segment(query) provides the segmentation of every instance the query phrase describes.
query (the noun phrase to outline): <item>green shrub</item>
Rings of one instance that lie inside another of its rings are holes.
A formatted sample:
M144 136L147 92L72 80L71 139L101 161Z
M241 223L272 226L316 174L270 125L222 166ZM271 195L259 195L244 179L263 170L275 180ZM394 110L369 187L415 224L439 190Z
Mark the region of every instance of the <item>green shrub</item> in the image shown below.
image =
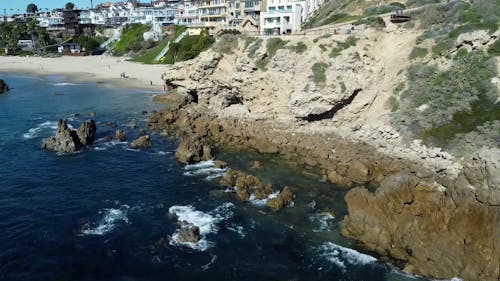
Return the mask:
M141 48L141 43L144 41L143 34L151 29L150 25L135 24L131 24L125 26L122 32L121 38L116 44L115 48L114 55L126 53L129 51L139 51Z
M220 36L212 48L214 51L223 54L231 54L233 53L233 49L236 49L238 46L238 42L239 38L237 35L225 34L221 36Z
M410 60L414 60L415 59L424 57L428 54L428 50L427 48L423 48L416 46L412 51L409 56Z
M418 64L411 66L408 70L408 89L400 95L400 105L397 115L393 121L397 124L407 128L418 129L415 133L419 134L425 139L433 140L441 145L445 145L459 134L469 133L486 122L500 119L500 105L495 103L498 94L495 86L490 83L491 78L496 76L496 68L490 57L481 52L472 52L455 59L450 67L445 70L440 70L435 66L430 66ZM427 109L423 111L417 110L425 104Z
M365 16L371 16L389 13L398 10L402 9L396 5L378 5L376 6L371 6L369 7L364 9L363 14Z
M322 51L323 52L325 52L329 49L327 47L330 45L324 44L319 44L319 46Z
M443 55L453 47L454 43L453 41L449 40L440 40L442 41L438 41L433 47L432 45L432 52L434 57L442 56Z
M364 24L369 27L378 28L376 29L385 28L386 26L386 24L382 17L375 17L371 16L369 17L360 19L352 24L355 25L359 25Z
M326 82L326 77L325 73L326 69L330 66L326 63L320 62L316 62L318 63L313 64L312 68L313 76L312 75L313 81L317 84L322 84Z
M188 60L192 59L198 56L202 52L210 48L215 41L214 37L208 36L194 35L196 36L186 36L178 43L171 43L166 58L164 62L170 64L176 62Z
M307 47L303 42L299 42L294 46L290 46L289 48L295 52L299 54L300 54L304 53L307 49Z
M467 49L465 47L461 47L457 52L454 59L458 59L466 56L468 53Z
M256 54L256 53L261 46L264 39L258 38L255 42L250 44L248 50L248 57L250 58L254 58Z
M140 62L148 64L152 64L155 63L154 60L159 53L165 48L169 41L169 39L168 38L164 38L164 39L156 44L153 48L148 50L143 54L132 59L131 60L131 61Z
M244 48L245 50L253 43L257 40L259 39L256 37L246 37L245 39Z
M320 39L329 38L333 35L330 34L324 34L320 36L319 36L314 39L313 40L314 43L317 43Z
M500 56L500 39L498 39L489 47L488 52L489 54L493 56Z
M269 40L268 38L267 45L266 43L268 57L271 58L275 55L278 50L281 49L285 48L285 47L289 41L285 41L280 38L270 38Z
M390 109L391 112L396 112L399 108L399 102L397 98L393 96L390 96L385 103L384 106L386 109Z
M350 36L343 42L336 41L337 45L337 46L332 49L330 55L332 58L337 56L340 55L343 50L347 49L352 46L355 46L358 39L352 36Z

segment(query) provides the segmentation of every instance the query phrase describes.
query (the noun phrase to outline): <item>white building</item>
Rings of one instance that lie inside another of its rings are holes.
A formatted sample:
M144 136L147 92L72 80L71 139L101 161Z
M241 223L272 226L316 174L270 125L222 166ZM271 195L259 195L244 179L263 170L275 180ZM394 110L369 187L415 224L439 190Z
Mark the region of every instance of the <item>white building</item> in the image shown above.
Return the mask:
M58 12L55 12L51 13L38 15L36 19L38 21L38 25L47 29L47 31L60 31L64 30L64 25L63 20L62 13Z
M198 6L190 2L183 2L178 5L177 15L176 13L175 19L175 23L179 25L200 25L201 23L199 16Z
M294 34L301 30L301 25L303 21L303 9L304 3L303 1L285 0L268 0L267 5L267 12L262 12L260 16L260 29L262 35L271 35Z

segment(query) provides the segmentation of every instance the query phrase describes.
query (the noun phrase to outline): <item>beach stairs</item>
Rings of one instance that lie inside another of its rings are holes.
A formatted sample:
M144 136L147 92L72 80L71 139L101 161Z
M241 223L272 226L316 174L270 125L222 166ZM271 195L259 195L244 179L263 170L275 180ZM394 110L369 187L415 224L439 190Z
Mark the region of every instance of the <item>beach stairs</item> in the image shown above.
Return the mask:
M115 31L113 36L112 36L107 40L100 45L100 48L104 49L108 49L109 50L108 46L117 41L120 39L123 28L123 26L121 26L116 30Z
M171 41L170 43L170 40L167 44L158 55L154 58L154 62L157 62L167 54L169 50ZM180 34L177 38L174 39L173 43L179 43L184 37L188 35L188 31L184 31L184 32Z

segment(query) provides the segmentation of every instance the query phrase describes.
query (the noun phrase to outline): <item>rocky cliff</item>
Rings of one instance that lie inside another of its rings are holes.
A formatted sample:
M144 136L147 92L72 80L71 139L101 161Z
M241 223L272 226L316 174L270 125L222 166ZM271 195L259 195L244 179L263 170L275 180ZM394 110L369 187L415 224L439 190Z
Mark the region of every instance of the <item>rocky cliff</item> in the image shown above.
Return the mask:
M381 255L394 259L409 272L435 278L463 277L467 280L498 280L500 257L500 172L498 147L484 147L469 155L456 156L441 148L428 145L391 125L391 109L385 106L391 94L407 78L404 74L410 52L415 44L417 33L398 29L394 31L359 34L355 41L343 35L308 36L287 38L288 42L280 42L275 39L242 38L237 47L228 52L218 53L209 50L195 60L171 66L164 75L165 83L172 91L168 100L168 109L152 114L149 125L152 130L167 130L175 128L180 135L196 136L217 145L229 145L254 148L262 153L277 153L291 161L315 167L324 178L343 186L352 188L345 197L350 211L344 221L343 234L360 241ZM196 149L195 155L202 160L202 149Z

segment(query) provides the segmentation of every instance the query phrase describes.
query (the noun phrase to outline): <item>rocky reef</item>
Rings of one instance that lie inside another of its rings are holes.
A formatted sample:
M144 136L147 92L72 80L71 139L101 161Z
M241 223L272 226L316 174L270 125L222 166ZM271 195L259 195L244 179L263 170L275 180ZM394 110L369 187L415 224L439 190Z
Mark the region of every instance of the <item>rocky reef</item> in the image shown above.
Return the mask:
M4 80L0 79L0 94L4 93L9 91L9 87L8 86Z
M165 83L172 91L167 97L168 108L152 113L148 125L151 130L159 132L170 132L184 139L186 135L196 140L193 162L203 158L203 144L215 149L220 146L255 150L261 153L275 154L292 164L306 166L316 170L321 177L349 190L346 197L349 214L345 217L342 232L345 236L363 243L370 249L394 261L408 272L438 279L459 277L469 280L500 280L500 169L498 148L488 147L479 149L472 155L459 159L441 148L425 146L420 140L407 139L389 124L384 106L387 91L395 87L403 78L399 76L411 50L399 52L388 58L376 47L361 44L359 48L347 49L336 57L330 66L325 66L326 77L336 77L323 83L315 83L305 74L316 61L327 62L333 59L324 56L315 45L304 54L296 55L291 50L278 50L273 58L268 58L268 71L256 71L258 66L250 53L237 51L230 55L207 52L194 61L172 66L164 75ZM256 178L240 171L229 170L220 183L226 187L235 188L236 196L246 202L250 197L267 198L267 207L276 208L290 203L293 196L286 187L271 199L274 189ZM412 46L415 37L398 34L379 35L380 39L369 42L376 45L393 41ZM259 47L256 57L266 57L264 47Z
M42 147L45 149L54 151L62 154L73 153L79 150L84 147L92 144L95 140L96 126L95 121L91 120L88 120L82 123L78 130L72 130L68 125L66 120L62 119L63 120L59 120L56 135L43 140Z

